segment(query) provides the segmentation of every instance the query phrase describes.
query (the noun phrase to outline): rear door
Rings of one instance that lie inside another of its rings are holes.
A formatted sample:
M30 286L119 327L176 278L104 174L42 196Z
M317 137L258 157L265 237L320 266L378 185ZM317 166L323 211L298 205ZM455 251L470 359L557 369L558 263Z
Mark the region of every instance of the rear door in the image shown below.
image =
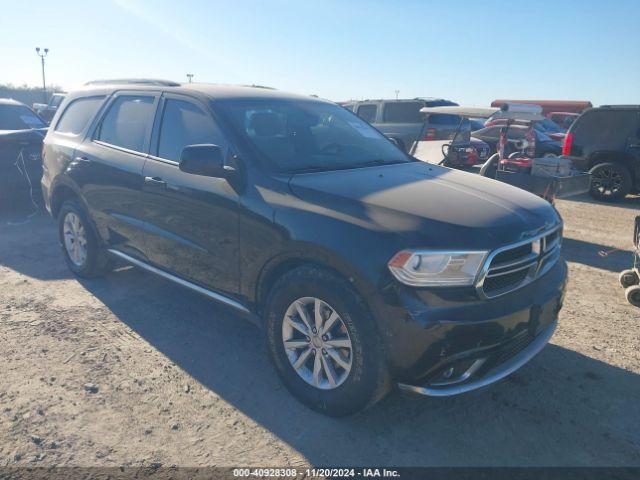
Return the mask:
M179 168L180 153L185 146L196 144L214 144L222 147L226 157L231 155L230 146L208 106L195 98L174 94L164 94L158 114L153 137L152 153L144 168L144 195L145 217L148 227L146 246L149 260L156 266L211 289L233 295L239 292L239 278L238 195L226 179L201 176L182 172Z
M93 131L76 149L73 167L76 171L75 177L81 186L83 194L102 237L106 240L109 248L113 248L138 258L144 258L144 226L142 206L143 167L148 154L153 121L159 97L159 92L122 91L113 95Z

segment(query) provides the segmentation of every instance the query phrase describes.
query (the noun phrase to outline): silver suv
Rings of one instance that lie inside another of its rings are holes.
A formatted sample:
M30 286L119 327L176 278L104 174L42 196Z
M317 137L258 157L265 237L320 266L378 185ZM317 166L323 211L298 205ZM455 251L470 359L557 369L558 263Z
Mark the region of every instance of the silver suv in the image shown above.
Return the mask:
M419 137L424 121L420 109L424 107L453 106L459 105L449 100L437 98L415 98L413 99L387 100L369 100L354 102L349 102L343 106L352 111L372 125L389 138L393 138L404 151L409 151L413 143ZM450 115L431 115L430 122L433 126L434 139L447 139L456 128L458 124L458 118Z

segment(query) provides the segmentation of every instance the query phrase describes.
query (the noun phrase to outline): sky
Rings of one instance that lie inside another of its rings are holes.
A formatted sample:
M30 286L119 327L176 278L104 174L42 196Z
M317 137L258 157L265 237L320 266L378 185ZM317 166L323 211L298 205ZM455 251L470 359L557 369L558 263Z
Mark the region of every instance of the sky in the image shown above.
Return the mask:
M50 48L46 61L47 83L70 90L94 79L147 77L186 81L186 73L194 73L194 81L237 84L260 84L303 94L314 94L334 101L371 98L394 98L398 89L400 98L435 96L474 106L488 105L495 98L591 100L594 104L640 103L640 0L453 0L364 0L252 0L85 0L29 1L0 0L0 83L42 85L37 46Z

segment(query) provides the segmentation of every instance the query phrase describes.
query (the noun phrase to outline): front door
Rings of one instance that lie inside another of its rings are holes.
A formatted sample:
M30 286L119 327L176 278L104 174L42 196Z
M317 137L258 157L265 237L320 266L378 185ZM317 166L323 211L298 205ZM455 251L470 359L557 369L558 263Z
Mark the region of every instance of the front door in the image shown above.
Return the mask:
M187 145L200 144L213 144L221 146L226 155L229 150L229 145L211 114L207 105L189 97L165 93L162 99L157 122L158 126L153 137L152 154L144 167L144 203L146 226L146 253L151 263L169 272L213 290L233 295L239 292L238 194L225 179L195 175L182 172L178 165L182 149Z

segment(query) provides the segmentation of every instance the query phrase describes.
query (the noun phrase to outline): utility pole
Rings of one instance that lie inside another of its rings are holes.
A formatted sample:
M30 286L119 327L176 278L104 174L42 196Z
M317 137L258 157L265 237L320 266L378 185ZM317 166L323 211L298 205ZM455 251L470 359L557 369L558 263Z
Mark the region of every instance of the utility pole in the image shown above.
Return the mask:
M395 90L395 96L396 100L398 100L399 92L399 90Z
M186 75L188 79L188 82L191 83L192 83L192 80L194 76L195 75L191 73L187 73Z
M47 55L49 50L48 48L44 48L44 53L40 53L40 47L36 47L36 51L37 55L41 58L42 74L43 91L44 103L48 103L47 98L46 86L45 75L45 58Z

